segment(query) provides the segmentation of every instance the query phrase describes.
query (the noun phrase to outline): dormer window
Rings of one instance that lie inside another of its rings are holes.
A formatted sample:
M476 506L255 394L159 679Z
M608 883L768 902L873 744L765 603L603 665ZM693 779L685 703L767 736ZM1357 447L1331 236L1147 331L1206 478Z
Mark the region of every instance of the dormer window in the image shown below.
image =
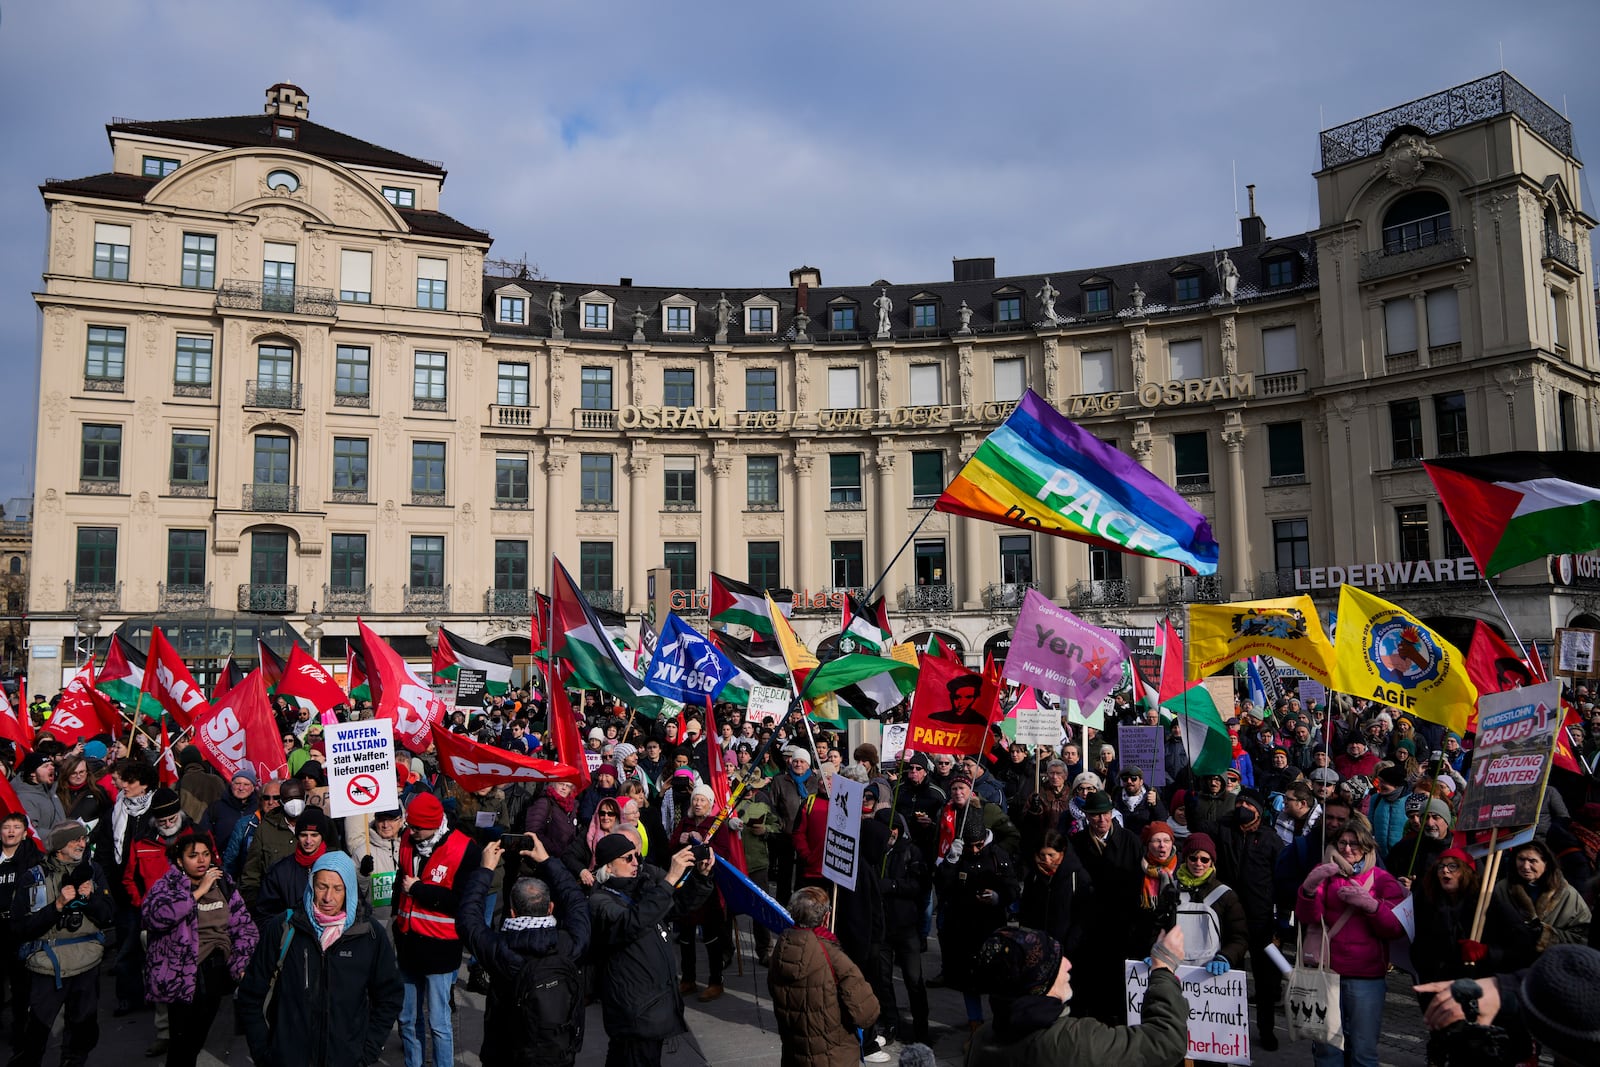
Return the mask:
M920 293L910 300L910 311L911 325L913 329L936 329L939 325L939 304L937 298L930 294Z
M582 311L581 315L582 329L590 331L606 331L611 329L613 317L613 302L610 297L599 291L592 291L579 298Z
M687 335L693 333L695 303L680 294L669 298L662 304L662 328L666 334Z
M502 323L521 325L526 324L526 314L527 300L525 296L503 295L498 298L498 321Z
M1109 313L1110 309L1110 288L1106 285L1085 286L1083 293L1084 313L1088 315Z
M415 208L415 190L407 187L383 186L382 193L385 199L395 207L409 209Z
M1184 273L1173 276L1174 292L1174 302L1179 304L1192 303L1198 302L1201 298L1201 279L1199 273Z
M1266 260L1263 265L1266 287L1271 288L1292 285L1296 283L1296 257L1289 255L1283 255Z
M838 302L831 304L829 308L829 316L830 330L834 332L850 332L857 330L858 320L858 309L855 303L851 302L844 298L840 298Z
M145 178L161 178L171 174L179 167L180 161L176 159L145 155L142 160L142 173Z
M999 324L1019 323L1023 321L1023 297L1018 290L1009 287L999 291L994 297L995 322Z
M289 124L279 123L274 123L274 135L277 139L289 141L297 140L298 128Z
M774 331L775 309L771 307L751 307L746 309L746 332L750 334L763 335L771 335Z

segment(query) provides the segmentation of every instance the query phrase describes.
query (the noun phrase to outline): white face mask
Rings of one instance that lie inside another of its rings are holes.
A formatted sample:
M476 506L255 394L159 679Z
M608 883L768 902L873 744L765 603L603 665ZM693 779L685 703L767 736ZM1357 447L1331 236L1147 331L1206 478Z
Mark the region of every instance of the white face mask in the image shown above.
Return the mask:
M283 803L282 807L286 815L291 819L296 819L305 811L306 803L303 799L296 798Z

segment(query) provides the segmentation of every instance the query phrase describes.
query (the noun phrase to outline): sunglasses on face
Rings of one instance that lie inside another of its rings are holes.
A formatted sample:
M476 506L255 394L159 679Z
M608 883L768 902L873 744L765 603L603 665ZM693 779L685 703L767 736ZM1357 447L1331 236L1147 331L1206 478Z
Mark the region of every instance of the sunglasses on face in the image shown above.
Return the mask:
M1212 857L1202 854L1195 854L1188 857L1188 862L1203 866L1207 866L1211 865L1213 861Z

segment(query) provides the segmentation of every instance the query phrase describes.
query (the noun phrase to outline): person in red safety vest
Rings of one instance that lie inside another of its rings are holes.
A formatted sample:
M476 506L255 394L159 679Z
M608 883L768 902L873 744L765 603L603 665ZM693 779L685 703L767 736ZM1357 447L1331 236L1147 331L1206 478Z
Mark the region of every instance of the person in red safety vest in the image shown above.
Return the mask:
M395 949L404 985L400 1027L405 1067L423 1067L428 1033L433 1038L432 1064L454 1063L451 989L463 958L455 921L465 876L481 864L481 847L466 834L449 829L440 800L426 791L413 797L406 808L407 830L400 848L393 902Z

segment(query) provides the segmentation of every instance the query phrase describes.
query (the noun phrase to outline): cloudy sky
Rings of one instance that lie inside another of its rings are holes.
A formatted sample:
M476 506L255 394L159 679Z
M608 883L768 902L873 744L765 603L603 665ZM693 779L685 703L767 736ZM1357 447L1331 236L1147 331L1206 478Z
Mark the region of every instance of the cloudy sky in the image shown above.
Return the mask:
M1593 60L1600 8L1593 0L1195 4L1171 2L820 0L799 4L712 0L476 0L466 3L185 0L0 0L0 131L0 357L13 410L0 423L0 499L31 492L40 318L29 294L39 287L46 226L37 184L109 170L104 124L113 116L152 119L259 113L267 85L286 79L308 90L312 120L449 167L443 210L495 235L494 257L527 260L563 281L733 287L786 285L789 267L815 264L829 285L948 279L951 257L994 255L1001 274L1084 268L1209 249L1236 242L1235 186L1253 181L1271 235L1314 228L1318 130L1496 71L1502 65L1573 120L1580 151L1600 141L1600 79Z

